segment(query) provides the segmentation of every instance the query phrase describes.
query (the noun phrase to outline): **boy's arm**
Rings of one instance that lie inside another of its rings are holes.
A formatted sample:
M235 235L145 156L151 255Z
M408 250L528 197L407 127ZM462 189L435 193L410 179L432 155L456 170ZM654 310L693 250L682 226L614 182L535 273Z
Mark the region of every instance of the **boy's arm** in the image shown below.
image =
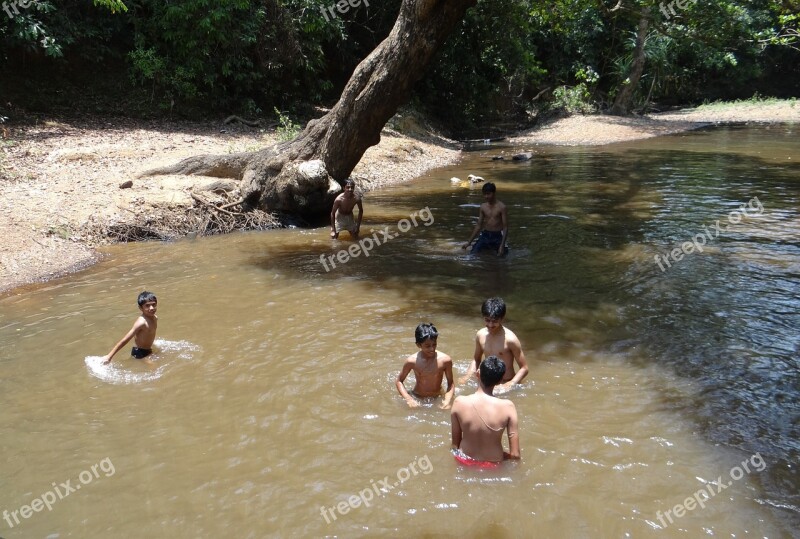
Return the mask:
M362 200L360 196L357 200L357 206L359 210L359 213L357 222L357 226L356 230L359 231L360 229L361 224L363 215L363 209Z
M477 370L479 364L483 355L483 349L480 340L479 335L476 335L475 342L475 349L473 359L470 363L467 372L459 381L460 385L466 383L469 379Z
M514 339L509 341L508 345L519 367L513 378L508 383L504 384L510 387L521 382L527 375L529 371L525 357L519 341L516 337Z
M442 401L440 408L443 409L447 409L451 407L451 403L455 390L452 368L452 359L448 356L446 356L444 368L445 370L445 375L447 383L447 389Z
M419 406L419 402L408 393L404 385L404 381L413 367L413 363L410 357L404 364L396 380L396 386L398 391L411 409Z
M507 425L507 432L509 444L509 452L504 454L504 458L509 459L520 459L520 451L519 434L517 413L513 402L509 401L510 407L510 416Z
M507 243L508 235L508 221L507 208L504 203L501 209L500 215L502 224L502 241L497 254L501 256L505 254L505 248Z
M331 232L336 234L336 227L335 218L336 212L340 205L340 201L338 197L334 201L331 212L330 216Z
M145 322L140 318L138 318L131 329L112 349L107 355L103 357L102 363L106 364L110 362L115 354L130 341L143 326Z
M479 233L482 228L483 224L483 204L479 209L479 218L477 223L473 230L471 235L468 241L463 245L463 249L467 249L474 239Z
M451 411L451 445L452 449L459 449L462 438L462 431L456 409L457 402L454 402L453 408Z

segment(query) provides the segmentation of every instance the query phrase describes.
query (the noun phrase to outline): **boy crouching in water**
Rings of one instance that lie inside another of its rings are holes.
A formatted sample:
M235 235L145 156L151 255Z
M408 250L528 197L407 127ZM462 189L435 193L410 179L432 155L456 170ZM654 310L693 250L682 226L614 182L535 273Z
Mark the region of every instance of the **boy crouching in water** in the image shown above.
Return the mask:
M413 396L421 398L441 396L442 379L446 376L447 388L440 406L441 409L449 409L455 390L452 369L452 359L447 355L436 350L438 336L438 332L433 324L423 323L418 325L415 331L416 345L420 350L417 354L411 355L407 358L396 380L396 386L400 394L406 401L410 409L420 406L419 401ZM415 374L415 386L412 392L414 396L409 394L404 385L405 378L413 370Z
M138 317L130 331L123 337L103 359L102 363L106 364L110 362L115 354L133 338L135 345L131 351L131 356L137 359L143 359L152 354L152 346L156 337L157 323L157 298L153 293L145 291L138 295L137 301L142 315Z
M512 401L497 398L492 395L494 388L503 378L506 370L504 362L495 356L488 356L479 366L479 387L473 395L457 397L452 407L451 418L452 449L455 460L464 465L485 468L495 468L505 459L520 459L520 451L518 423L516 408ZM502 443L503 431L507 431L509 451L505 453Z

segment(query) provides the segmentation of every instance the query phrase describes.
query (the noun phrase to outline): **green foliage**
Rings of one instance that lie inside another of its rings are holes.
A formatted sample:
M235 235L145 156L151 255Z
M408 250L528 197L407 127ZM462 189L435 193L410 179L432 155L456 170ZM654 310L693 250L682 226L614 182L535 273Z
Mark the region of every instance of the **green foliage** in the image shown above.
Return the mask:
M286 115L276 108L273 108L278 118L279 125L276 129L276 133L280 141L287 141L292 140L297 137L301 130L301 125L294 123L288 115Z
M644 7L650 6L645 68L633 100L641 111L655 104L671 104L746 97L758 91L765 95L795 96L800 85L800 7L797 0L708 0L682 3L670 17L649 0L611 1L601 0L479 0L445 44L425 78L415 87L415 102L461 134L507 123L508 118L525 118L528 111L546 109L542 102L551 97L550 107L583 112L608 103L629 77L636 28ZM136 95L141 107L151 111L153 102L163 110L240 113L251 117L273 109L298 110L300 104L331 104L356 66L387 34L395 21L402 0L380 0L331 17L327 10L336 0L91 0L38 0L10 16L0 8L0 79L5 82L9 73L25 78L17 87L15 102L28 95L30 102L48 103L63 79L78 74L91 81L113 69L126 69L128 77L118 77L117 87L95 86L116 107L126 100L115 91ZM290 137L292 120L278 113L282 127Z
M505 116L521 114L525 110L529 94L544 73L532 37L531 21L527 9L528 0L479 0L476 6L471 9L445 45L430 71L430 75L419 85L419 98L433 114L465 133L474 127L498 121Z
M320 8L325 5L322 0L265 0L258 2L243 0L219 0L211 4L205 0L177 0L168 4L160 0L143 0L134 15L135 47L129 56L135 81L149 85L162 104L202 102L213 108L243 108L255 102L278 103L288 98L309 97L316 100L332 87L321 75L326 68L322 44L341 35L342 22L338 19L326 21Z
M570 113L588 114L596 111L595 107L591 100L591 94L585 82L582 82L573 87L561 86L555 89L553 93L553 100L550 106L554 109L562 109Z

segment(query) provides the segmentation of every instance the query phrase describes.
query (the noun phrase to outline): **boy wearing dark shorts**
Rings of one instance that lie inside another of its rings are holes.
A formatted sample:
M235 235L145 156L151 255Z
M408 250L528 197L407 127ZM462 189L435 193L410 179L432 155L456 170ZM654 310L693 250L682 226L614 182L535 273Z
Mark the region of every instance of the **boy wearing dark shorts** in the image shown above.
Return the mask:
M500 256L507 254L508 224L507 210L505 204L496 199L496 187L491 181L481 187L485 202L481 204L479 211L479 219L468 241L463 246L464 250L468 248L476 236L480 235L472 248L471 253L475 254L484 249L488 249Z
M152 353L152 346L155 339L157 327L157 298L153 293L145 291L138 295L137 301L142 315L138 317L130 331L123 337L103 359L102 363L105 364L110 362L115 354L129 342L133 337L135 345L131 351L131 356L137 359L144 359Z

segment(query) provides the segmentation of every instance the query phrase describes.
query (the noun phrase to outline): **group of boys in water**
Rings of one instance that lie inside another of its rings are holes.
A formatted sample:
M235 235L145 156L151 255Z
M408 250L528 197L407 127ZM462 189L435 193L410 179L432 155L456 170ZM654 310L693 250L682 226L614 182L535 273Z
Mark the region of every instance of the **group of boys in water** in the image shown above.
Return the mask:
M415 339L419 352L406 358L395 383L398 391L411 408L420 406L419 398L437 397L442 394L442 383L445 379L447 386L440 405L442 409L451 408L451 433L452 449L455 459L466 466L495 467L505 459L520 459L520 451L516 408L512 401L498 398L493 395L495 388L506 390L521 382L529 371L519 340L511 330L502 325L507 308L502 298L489 298L483 304L481 309L486 327L479 330L475 338L475 351L466 375L458 381L463 384L472 376L477 377L478 387L474 394L453 398L455 390L451 357L437 350L438 331L433 324L425 323L417 325ZM406 390L404 382L408 374L413 371L415 375L415 385L411 394ZM507 432L509 451L503 450L502 437ZM514 362L520 367L515 371Z
M519 340L511 330L503 326L507 306L501 298L489 298L482 306L485 327L478 331L475 338L475 352L466 374L458 383L464 384L471 376L477 377L478 387L474 394L453 398L455 391L451 357L437 350L438 331L432 323L419 324L414 333L419 352L407 357L396 380L397 390L411 408L421 405L417 398L439 397L444 378L448 385L439 408L451 410L452 451L456 460L465 465L483 467L496 467L505 459L520 459L520 451L516 408L512 401L493 396L494 388L508 389L521 382L529 372ZM496 200L496 186L489 181L482 188L485 201L480 207L478 221L468 241L462 246L466 250L478 236L471 253L488 248L500 256L507 254L508 220L505 204ZM137 359L144 359L151 354L157 328L157 297L146 290L136 298L141 313L130 330L101 361L105 364L133 338L135 343L130 355ZM352 179L346 179L342 193L335 199L331 213L331 238L336 239L342 230L346 230L357 240L363 215L362 202ZM410 395L403 382L412 370L415 374L415 386ZM509 451L503 450L502 437L507 432ZM360 208L357 221L353 214L354 207ZM515 371L514 362L520 367Z
M452 370L452 358L436 350L438 334L434 324L421 324L416 328L415 337L419 352L407 358L396 380L397 390L411 408L420 404L405 388L404 381L412 370L415 374L414 395L422 398L440 396L442 381L446 378L447 386L440 408L451 410L452 447L455 459L463 464L485 467L495 466L505 459L518 459L520 455L516 408L512 401L495 398L492 391L499 385L505 389L521 382L529 372L518 338L502 324L506 305L501 298L491 298L483 304L482 311L486 327L477 332L474 360L470 363L467 374L459 381L463 383L475 374L478 380L478 389L473 395L457 397L453 402L455 387ZM488 248L499 256L507 255L508 219L506 205L496 199L496 186L489 181L482 186L484 201L480 206L478 220L468 240L462 247L467 250L476 238L471 254ZM330 213L331 239L337 239L341 231L346 230L357 240L363 215L362 197L357 193L353 179L346 179L343 191L335 200ZM502 438L504 430L508 436L509 452L503 451ZM360 210L356 221L354 213L356 207ZM520 370L513 369L515 360Z

